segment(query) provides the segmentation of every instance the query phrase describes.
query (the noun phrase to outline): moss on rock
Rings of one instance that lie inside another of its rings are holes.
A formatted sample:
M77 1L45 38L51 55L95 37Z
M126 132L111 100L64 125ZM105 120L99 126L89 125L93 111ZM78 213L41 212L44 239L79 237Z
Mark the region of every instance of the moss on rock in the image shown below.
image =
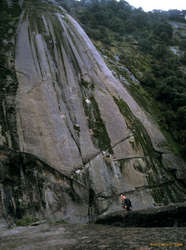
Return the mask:
M105 126L104 122L101 117L98 105L94 97L92 96L89 98L91 103L89 104L87 104L85 100L83 102L85 113L88 118L88 123L89 129L93 132L92 134L92 138L94 143L101 151L108 150L110 154L112 151L111 142Z

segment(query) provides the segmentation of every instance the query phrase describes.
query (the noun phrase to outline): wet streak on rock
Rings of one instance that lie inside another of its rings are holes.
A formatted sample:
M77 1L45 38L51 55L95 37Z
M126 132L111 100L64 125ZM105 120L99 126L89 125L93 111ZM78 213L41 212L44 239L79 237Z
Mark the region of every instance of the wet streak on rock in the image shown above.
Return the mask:
M4 145L12 148L19 149L18 143L19 144L17 135L16 118L16 109L15 98L18 86L18 82L16 77L15 66L15 44L16 30L20 13L20 9L17 2L14 3L14 8L11 8L6 1L3 0L2 3L0 14L4 18L4 22L1 23L0 40L0 83L0 145Z
M3 151L6 158L5 160L1 160L0 171L0 185L2 197L1 198L1 202L3 206L4 215L9 225L20 222L29 217L30 221L37 219L38 220L45 218L49 220L56 221L61 220L69 222L73 221L80 222L88 222L88 192L85 187L78 183L77 181L73 180L50 167L34 156L29 154L13 152L14 151Z
M110 139L106 129L103 121L101 118L99 108L94 97L93 96L87 97L89 101L90 98L90 104L87 104L85 99L86 97L87 96L85 96L83 101L85 113L86 114L88 118L88 122L89 128L91 132L93 141L94 143L101 151L108 150L109 154L110 153L114 152L112 150Z

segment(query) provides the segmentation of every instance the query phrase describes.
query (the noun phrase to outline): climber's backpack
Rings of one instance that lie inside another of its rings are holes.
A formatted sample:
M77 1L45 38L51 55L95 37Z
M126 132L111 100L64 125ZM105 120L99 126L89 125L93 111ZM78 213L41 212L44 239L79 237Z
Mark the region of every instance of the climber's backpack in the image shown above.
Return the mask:
M127 198L123 200L122 203L123 206L127 206L128 208L132 207L131 201Z

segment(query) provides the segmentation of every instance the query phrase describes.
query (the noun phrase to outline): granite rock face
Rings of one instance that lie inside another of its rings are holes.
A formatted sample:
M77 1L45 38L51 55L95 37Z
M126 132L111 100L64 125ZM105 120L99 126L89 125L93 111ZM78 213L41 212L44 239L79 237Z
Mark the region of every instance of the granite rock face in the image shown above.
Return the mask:
M62 200L66 184L59 172L73 183L79 182L84 188L82 194L90 197L85 199L81 197L82 202L80 206L84 210L76 210L77 204L72 202L72 197L64 198L68 208L65 212L61 210L61 217L65 218L74 213L70 211L75 209L82 221L88 216L93 218L98 215L112 212L120 209L119 198L119 192L125 192L131 199L135 210L150 208L171 203L182 202L186 200L186 167L184 162L172 153L171 147L153 119L142 109L128 92L124 85L115 78L104 62L101 56L79 24L61 7L56 4L45 1L26 1L22 2L22 11L17 32L16 42L15 65L18 86L12 102L15 110L16 124L14 128L18 151L25 156L40 159L36 162L42 162L42 169L50 165L50 172L47 168L40 174L40 164L34 163L35 167L30 172L36 171L41 179L49 183L53 178L55 183L51 188L41 187L46 193L45 197L49 203L55 204L55 199ZM7 136L0 133L0 145L7 145ZM16 165L20 173L23 166L29 171L29 159L20 166ZM40 210L47 216L47 204L44 209L40 203ZM14 197L15 189L11 186L10 196ZM42 203L42 198L36 195L34 199ZM24 177L29 180L29 176L26 170ZM35 183L36 191L31 190L34 196L38 187ZM58 177L53 173L51 178L51 171L56 171ZM81 192L77 190L77 194L81 196ZM56 193L63 192L55 197ZM6 169L4 164L1 169ZM22 194L18 194L20 200Z

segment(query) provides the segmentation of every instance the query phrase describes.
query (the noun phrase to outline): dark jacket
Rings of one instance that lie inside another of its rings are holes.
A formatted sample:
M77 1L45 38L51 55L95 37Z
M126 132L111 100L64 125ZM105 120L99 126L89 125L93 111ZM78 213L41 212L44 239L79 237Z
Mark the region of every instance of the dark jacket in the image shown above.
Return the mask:
M127 198L122 201L122 205L127 207L128 208L132 207L131 201Z

